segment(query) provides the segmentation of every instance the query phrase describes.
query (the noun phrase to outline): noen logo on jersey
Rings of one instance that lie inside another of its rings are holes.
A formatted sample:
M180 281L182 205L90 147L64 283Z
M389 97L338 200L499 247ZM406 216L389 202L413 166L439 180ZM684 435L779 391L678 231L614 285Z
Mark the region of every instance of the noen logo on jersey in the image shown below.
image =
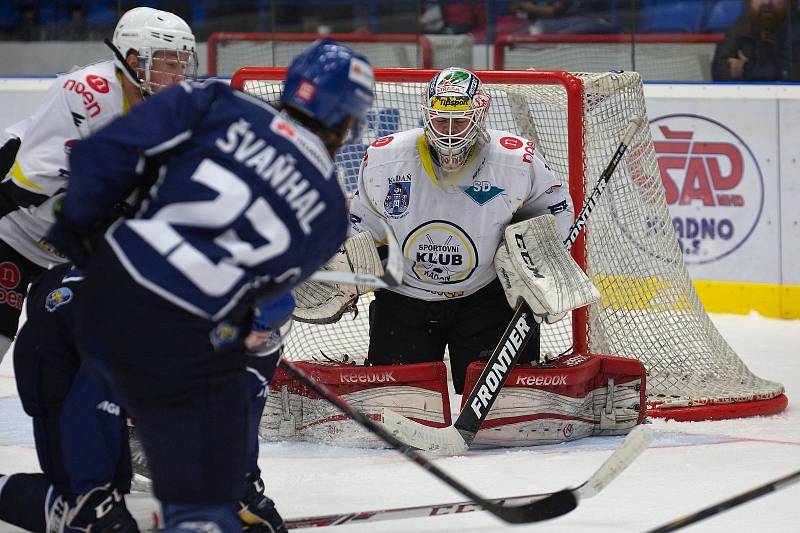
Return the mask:
M415 276L422 281L443 284L458 283L467 279L472 275L478 263L477 249L471 237L461 228L452 222L441 220L434 220L425 223L412 230L406 237L402 245L404 255L414 262L412 269Z
M399 175L393 178L389 178L388 190L384 202L384 210L386 215L391 218L402 218L406 213L409 206L411 185L411 177L409 173L408 175Z
M506 380L513 367L513 362L517 356L525 337L531 330L531 326L528 321L527 313L523 313L515 323L499 354L498 360L485 369L476 385L478 392L470 405L476 417L480 418L483 411L494 401L494 395Z
M45 305L45 309L49 312L53 312L60 307L71 302L73 298L73 293L71 289L67 287L61 287L50 292L46 298Z

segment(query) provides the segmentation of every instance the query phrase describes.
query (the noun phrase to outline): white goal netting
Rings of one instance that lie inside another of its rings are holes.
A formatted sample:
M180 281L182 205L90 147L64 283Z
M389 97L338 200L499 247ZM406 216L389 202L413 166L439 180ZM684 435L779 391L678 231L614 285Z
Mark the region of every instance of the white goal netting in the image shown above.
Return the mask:
M577 243L574 253L603 295L603 300L542 331L542 352L562 353L573 350L635 358L643 362L648 372L647 395L652 415L668 408L726 406L728 415L715 414L715 418L774 412L777 408L751 408L782 396L783 385L754 376L713 326L694 290L672 227L649 129L641 128L588 221L585 244ZM577 212L614 152L631 115L646 115L641 79L636 72L594 74L549 72L478 72L493 99L487 126L530 137L555 171L569 181ZM337 158L339 177L346 189L354 190L359 163L368 143L380 136L421 125L418 96L430 72L377 71L376 99L362 143L342 150ZM328 326L295 324L285 352L291 359L337 358L344 354L361 361L366 355L368 339L368 300L363 297L356 316L345 315L339 323ZM250 69L248 79L234 77L234 84L268 101L277 101L281 82L266 78L282 77L279 69L264 69L261 74Z

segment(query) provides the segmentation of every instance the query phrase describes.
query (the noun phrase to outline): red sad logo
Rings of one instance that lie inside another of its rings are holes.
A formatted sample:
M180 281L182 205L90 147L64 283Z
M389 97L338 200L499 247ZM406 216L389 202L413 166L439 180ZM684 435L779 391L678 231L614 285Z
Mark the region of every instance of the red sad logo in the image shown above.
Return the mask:
M523 146L523 142L519 138L507 136L499 139L500 145L507 149L511 150L515 150L520 148Z
M650 124L658 161L658 166L672 220L686 263L691 264L709 263L731 254L747 240L759 223L764 201L764 188L763 177L757 160L750 149L734 131L717 121L698 115L675 114L656 118Z
M86 77L87 84L93 89L99 93L103 94L108 93L110 89L108 81L104 78L96 75L91 74Z
M0 264L0 286L1 286L7 289L14 289L20 284L21 276L18 266L12 262L6 261L1 263Z
M388 136L379 138L374 141L371 145L371 146L376 147L381 147L387 145L392 142L392 141L394 137L391 135Z

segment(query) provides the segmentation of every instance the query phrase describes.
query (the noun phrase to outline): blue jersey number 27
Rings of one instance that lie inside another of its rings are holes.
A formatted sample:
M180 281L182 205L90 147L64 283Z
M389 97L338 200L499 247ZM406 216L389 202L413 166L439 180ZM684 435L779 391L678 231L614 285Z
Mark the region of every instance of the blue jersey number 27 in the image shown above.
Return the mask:
M158 210L150 219L130 220L127 224L133 230L204 293L212 297L224 295L240 281L245 272L236 265L255 266L280 255L290 248L291 240L290 231L264 198L258 197L253 202L250 188L240 177L209 159L204 159L189 178L217 192L218 196L211 200L172 203ZM228 252L230 257L216 263L187 241L172 225L178 225L217 229L229 227L242 215L248 219L252 226L268 243L256 247L240 238L232 227L222 232L212 241Z

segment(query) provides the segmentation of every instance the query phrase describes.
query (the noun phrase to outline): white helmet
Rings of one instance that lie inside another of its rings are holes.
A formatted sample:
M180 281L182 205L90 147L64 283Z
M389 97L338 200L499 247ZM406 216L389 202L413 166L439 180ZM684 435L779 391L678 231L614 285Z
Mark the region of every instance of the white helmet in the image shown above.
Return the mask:
M113 35L113 43L124 59L132 49L139 57L137 79L133 79L132 73L123 65L118 65L128 78L149 95L167 84L196 76L197 63L195 38L188 24L177 15L147 7L138 7L125 12L118 22ZM156 54L165 51L173 52L173 54ZM158 64L154 70L154 58ZM176 62L182 73L175 68ZM169 63L167 68L165 61Z
M480 135L484 140L488 140L488 135L485 129L485 122L490 103L490 97L482 91L480 79L469 70L451 66L441 71L432 78L422 95L422 104L425 133L428 143L434 150L441 168L448 172L455 171L465 164L472 148Z

